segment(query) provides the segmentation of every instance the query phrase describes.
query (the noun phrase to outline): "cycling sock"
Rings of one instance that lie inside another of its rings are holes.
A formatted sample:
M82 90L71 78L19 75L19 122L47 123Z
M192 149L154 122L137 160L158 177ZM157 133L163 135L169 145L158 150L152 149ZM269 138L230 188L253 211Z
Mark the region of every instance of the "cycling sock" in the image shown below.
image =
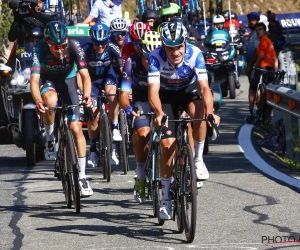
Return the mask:
M86 178L85 170L86 166L86 157L78 157L79 169L79 179L83 179Z
M168 177L170 178L161 178L161 184L162 196L162 200L170 200L171 198L170 191L171 181L172 177Z
M48 124L44 124L46 136L46 140L49 141L53 141L55 139L54 130L54 123L49 125Z
M195 152L194 161L203 162L203 153L204 145L205 141L199 142L194 140Z
M90 139L90 152L96 152L96 145L97 139Z
M114 120L112 123L112 131L114 129L118 129L118 121L115 122Z
M144 168L145 166L145 162L141 163L138 163L137 161L137 165L136 172L138 181L139 180L145 180L145 172Z

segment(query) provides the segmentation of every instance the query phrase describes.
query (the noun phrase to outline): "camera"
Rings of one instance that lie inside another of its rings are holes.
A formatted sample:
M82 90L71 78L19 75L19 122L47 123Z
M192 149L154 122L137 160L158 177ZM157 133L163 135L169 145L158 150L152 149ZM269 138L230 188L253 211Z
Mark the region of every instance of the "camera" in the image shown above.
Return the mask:
M9 7L14 10L18 9L19 14L22 15L26 15L30 14L29 7L31 5L36 5L38 4L38 0L10 0L9 3Z

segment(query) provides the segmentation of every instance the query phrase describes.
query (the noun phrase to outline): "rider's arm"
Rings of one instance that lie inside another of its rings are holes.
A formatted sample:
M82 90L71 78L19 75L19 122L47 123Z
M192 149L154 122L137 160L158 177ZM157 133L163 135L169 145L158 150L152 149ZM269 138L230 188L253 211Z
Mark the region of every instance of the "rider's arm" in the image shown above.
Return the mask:
M210 87L209 86L208 78L206 69L205 65L205 61L202 52L199 52L196 58L195 66L194 70L196 74L198 79L197 82L201 92L202 100L204 107L206 111L206 116L209 114L213 114L213 99Z
M122 57L120 49L116 46L114 44L110 43L109 45L110 47L111 53L112 51L113 56L116 60L118 66L120 69L121 74L123 71L123 65L122 60L121 56Z
M162 117L164 114L159 96L160 82L160 73L159 68L160 70L160 64L156 57L150 55L149 59L148 78L148 99L149 103L153 110L157 118L158 117Z
M126 62L124 66L123 76L121 86L120 101L120 105L125 111L130 105L129 96L130 90L131 92L132 80L132 73L131 75L132 69L132 61L130 57Z
M30 85L31 93L34 100L36 104L43 101L42 100L42 99L39 87L40 76L40 72L41 66L39 58L42 51L39 51L39 44L41 43L37 43L35 47L33 49L33 63L31 68Z
M86 59L85 54L78 41L74 39L70 40L69 41L69 48L71 53L74 57L78 68L78 71L81 77L83 85L83 96L90 97L91 91L91 80L87 67L87 63Z

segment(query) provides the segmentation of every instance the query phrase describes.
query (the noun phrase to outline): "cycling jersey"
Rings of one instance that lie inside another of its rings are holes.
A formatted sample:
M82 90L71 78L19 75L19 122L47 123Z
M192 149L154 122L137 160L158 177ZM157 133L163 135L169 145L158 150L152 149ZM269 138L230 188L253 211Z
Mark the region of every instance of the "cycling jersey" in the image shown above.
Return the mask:
M148 73L147 69L144 68L141 57L136 53L132 55L131 55L126 62L123 69L123 77L121 87L121 91L131 92L129 91L132 89L138 89L146 91L148 91L148 82L147 84Z
M84 51L88 61L88 68L91 78L92 82L100 78L102 79L106 77L109 71L111 71L112 63L114 59L115 59L118 66L120 69L122 66L121 53L118 47L118 46L115 45L109 42L104 51L101 55L98 55L95 51L92 43L89 43L83 46L83 51Z
M122 58L123 66L127 60L132 54L136 53L136 51L134 47L133 42L130 42L128 43L123 47L122 52Z
M175 66L171 64L168 60L164 50L161 46L150 53L149 64L148 83L160 83L160 88L166 90L178 91L187 87L192 84L198 80L208 79L207 74L204 57L201 50L194 46L190 45L186 45L186 52L184 56L183 60L180 64Z
M259 65L259 67L270 67L275 68L275 60L277 56L272 42L267 36L263 36L260 38L260 42L257 49L257 55L259 56L263 56L263 58Z
M69 78L76 76L77 70L86 69L87 65L85 55L78 41L74 39L68 39L68 47L64 50L62 58L57 58L53 55L44 39L38 41L33 50L33 63L31 69L31 74L39 74L43 77L64 79Z

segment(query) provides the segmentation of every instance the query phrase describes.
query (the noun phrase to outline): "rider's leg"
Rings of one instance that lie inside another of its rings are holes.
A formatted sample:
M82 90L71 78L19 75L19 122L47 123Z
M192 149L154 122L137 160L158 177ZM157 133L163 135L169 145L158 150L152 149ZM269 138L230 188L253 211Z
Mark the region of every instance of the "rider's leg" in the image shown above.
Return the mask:
M44 115L44 123L46 138L45 160L55 160L56 158L55 140L54 129L55 112L53 111L46 111ZM55 107L57 102L57 93L56 93L54 85L48 81L51 85L52 86L46 87L41 86L41 92L43 101L47 107Z

